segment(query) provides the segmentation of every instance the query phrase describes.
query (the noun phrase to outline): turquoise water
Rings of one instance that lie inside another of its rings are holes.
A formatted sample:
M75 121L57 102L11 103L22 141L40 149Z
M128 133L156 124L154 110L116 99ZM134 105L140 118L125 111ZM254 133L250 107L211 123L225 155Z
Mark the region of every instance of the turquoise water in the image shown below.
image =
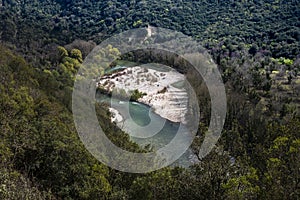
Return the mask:
M124 121L117 124L120 128L130 135L131 140L137 143L142 147L150 146L153 150L157 150L169 144L178 132L180 124L178 123L172 122L163 118L159 115L154 112L149 106L136 102L127 102L105 96L101 94L97 96L99 101L108 103L111 107L117 109L122 116ZM181 166L186 167L196 160L195 156L189 148L172 166ZM187 136L187 137L177 145L184 144L187 140L191 139L191 136Z
M105 69L105 74L108 74L121 69L125 69L128 67L124 66L116 65L118 66L112 67L114 68L109 68Z
M178 132L180 124L167 120L154 112L152 108L144 104L130 101L126 102L115 98L111 98L107 96L102 94L98 94L97 97L98 101L105 102L115 109L119 111L123 118L123 121L117 124L120 128L130 135L131 140L137 143L142 147L150 146L154 151L164 147L172 141ZM197 159L189 148L172 166L179 166L186 167L197 161ZM171 68L160 64L156 64L152 63L152 64L139 65L139 66L155 70L159 72L167 72L171 70ZM118 70L138 65L137 63L118 63L118 65L105 71L107 73L111 73ZM189 140L191 140L191 135L185 127L182 127L186 135L181 140L177 145L178 148ZM174 87L181 88L185 85L183 80L173 84Z
M170 84L174 87L179 89L184 88L185 84L185 81L179 81L177 82L176 82L172 84Z
M142 67L155 70L159 72L169 72L172 68L169 67L162 64L156 63L149 63L151 64L147 64L139 65Z
M105 70L105 74L109 74L115 71L122 70L120 69L125 69L129 67L132 67L140 65L138 64L140 63L123 60L120 60L116 62L116 66L109 68L111 67L106 68Z

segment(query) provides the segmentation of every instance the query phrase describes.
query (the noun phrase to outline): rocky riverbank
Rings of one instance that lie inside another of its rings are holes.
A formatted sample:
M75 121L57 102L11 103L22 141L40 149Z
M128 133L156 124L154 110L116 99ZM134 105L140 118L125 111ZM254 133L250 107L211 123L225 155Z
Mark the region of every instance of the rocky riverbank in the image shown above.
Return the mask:
M121 94L130 94L131 91L137 90L141 93L145 93L142 97L137 99L137 101L146 104L150 106L154 109L154 112L167 119L174 122L186 122L185 117L187 110L188 101L187 94L186 90L181 88L176 87L172 84L185 80L185 76L181 74L174 70L163 72L138 66L134 67L128 68L118 72L108 75L101 77L97 84L97 86L109 92L115 91Z

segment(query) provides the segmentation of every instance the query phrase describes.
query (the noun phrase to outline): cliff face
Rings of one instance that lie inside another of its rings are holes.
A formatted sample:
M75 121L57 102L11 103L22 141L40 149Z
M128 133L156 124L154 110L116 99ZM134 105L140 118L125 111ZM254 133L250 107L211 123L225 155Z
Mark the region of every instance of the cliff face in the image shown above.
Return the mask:
M170 86L169 86L166 91L165 93L158 93L154 94L146 95L139 99L139 101L148 105L152 107L156 113L165 118L171 121L176 122L185 122L185 116L187 108L187 94L185 90L174 88L176 87Z
M98 82L98 87L101 87L107 91L111 92L116 91L117 93L130 94L130 91L137 90L142 93L145 93L145 95L137 100L142 103L146 104L152 107L156 113L165 118L171 121L176 122L185 122L185 116L187 111L188 101L187 93L185 89L178 88L171 84L180 82L185 80L184 75L181 74L173 70L166 72L162 72L152 69L148 69L141 67L134 67L132 68L128 68L120 72L117 72L111 75L105 76L100 78Z

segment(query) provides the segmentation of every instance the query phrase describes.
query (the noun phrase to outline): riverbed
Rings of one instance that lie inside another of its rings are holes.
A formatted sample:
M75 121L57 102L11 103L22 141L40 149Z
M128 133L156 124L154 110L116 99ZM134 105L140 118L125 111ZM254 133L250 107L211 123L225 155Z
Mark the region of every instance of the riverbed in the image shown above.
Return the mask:
M144 104L136 102L125 102L118 99L114 99L102 94L99 94L97 99L101 102L104 102L108 104L114 109L118 111L118 114L122 116L122 120L115 121L116 125L124 131L129 134L131 140L143 147L149 146L153 148L154 151L165 146L174 138L178 131L180 123L173 122L166 119L155 113L152 108ZM197 162L197 158L192 152L189 148L172 166L178 166L187 167L193 163ZM187 134L186 140L191 139ZM182 144L186 143L182 140ZM140 134L136 137L137 133Z
M142 102L125 101L120 99L110 97L103 94L98 94L97 99L110 105L112 114L113 115L112 120L124 131L129 134L131 140L143 147L150 146L155 151L169 144L178 132L180 125L180 121L172 121L157 112L153 107ZM189 148L173 165L186 167L198 161L196 157ZM156 65L147 65L145 66L148 70L154 70L153 74L170 72L169 68ZM182 94L182 84L183 80L173 78L173 85L168 86L169 89L172 88L176 94L180 90ZM180 144L183 144L192 137L183 124L183 130L186 130L186 137L182 140L186 140L178 143L178 148L180 148ZM127 68L123 66L117 66L114 68L109 70L109 74L116 70ZM172 108L170 102L166 102L168 106ZM182 77L171 74L175 77ZM165 87L164 85L160 87ZM178 119L182 119L182 117Z

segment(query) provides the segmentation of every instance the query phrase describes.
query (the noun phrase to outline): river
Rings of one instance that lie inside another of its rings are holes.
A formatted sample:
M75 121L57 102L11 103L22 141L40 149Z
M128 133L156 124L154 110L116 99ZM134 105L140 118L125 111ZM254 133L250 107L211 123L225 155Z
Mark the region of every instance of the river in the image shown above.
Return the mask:
M180 124L167 120L154 112L152 108L147 105L137 102L128 101L124 101L101 94L97 94L97 100L103 102L108 103L111 107L115 109L122 115L123 121L116 124L124 131L130 135L131 140L137 143L142 147L149 145L155 150L163 147L169 143L174 138L178 131ZM172 165L176 166L189 167L192 163L197 162L197 158L192 152L190 148ZM152 64L151 68L156 70L165 71L166 69ZM110 73L125 67L117 66L109 70ZM182 144L186 142L183 140Z

